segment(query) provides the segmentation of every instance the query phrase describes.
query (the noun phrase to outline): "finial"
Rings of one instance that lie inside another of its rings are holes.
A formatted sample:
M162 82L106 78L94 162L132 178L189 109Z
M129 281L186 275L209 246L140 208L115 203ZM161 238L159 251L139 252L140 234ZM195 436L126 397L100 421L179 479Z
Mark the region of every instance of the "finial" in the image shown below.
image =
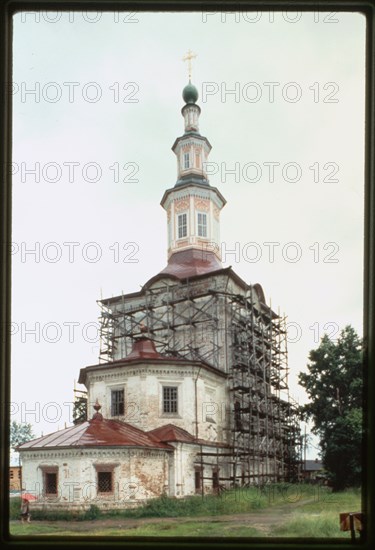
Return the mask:
M140 332L143 333L147 333L148 331L148 329L146 325L142 322L140 324Z
M102 407L101 406L98 401L98 397L93 407L96 412L95 413L92 418L92 420L103 420L103 417L101 413L99 412Z
M98 401L98 398L97 398L95 403L93 407L97 412L101 409L101 406Z
M187 53L182 59L184 61L188 61L188 68L189 82L191 82L192 68L192 59L196 58L198 56L189 49Z

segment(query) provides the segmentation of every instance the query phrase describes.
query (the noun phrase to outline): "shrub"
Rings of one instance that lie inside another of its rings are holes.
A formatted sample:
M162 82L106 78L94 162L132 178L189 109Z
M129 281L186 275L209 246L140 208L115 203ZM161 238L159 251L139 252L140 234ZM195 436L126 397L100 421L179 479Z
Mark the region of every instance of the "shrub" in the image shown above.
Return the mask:
M16 520L20 518L21 506L21 498L19 497L14 497L10 498L10 510L9 512L10 520Z
M87 520L93 520L97 519L101 516L101 512L97 505L90 505L90 508L81 515L83 516L78 519Z

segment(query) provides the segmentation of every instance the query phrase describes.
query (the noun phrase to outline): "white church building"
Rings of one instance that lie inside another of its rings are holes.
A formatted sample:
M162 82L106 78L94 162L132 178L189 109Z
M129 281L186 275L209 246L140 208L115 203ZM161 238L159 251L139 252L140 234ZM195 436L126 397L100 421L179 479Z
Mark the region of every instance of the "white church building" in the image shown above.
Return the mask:
M165 191L161 204L167 214L168 242L168 263L165 269L153 277L137 292L102 300L101 334L102 346L99 363L80 369L79 382L87 388L87 419L70 427L25 443L19 447L22 459L24 487L38 497L33 507L84 509L94 504L102 508L127 507L163 495L175 497L213 493L225 488L255 483L293 479L297 474L296 440L298 433L295 408L286 396L288 371L286 349L286 332L281 318L266 305L261 285L247 285L230 267L224 268L221 263L219 226L220 212L226 202L219 190L209 184L205 166L212 145L199 132L198 90L189 82L183 91L184 134L176 139L172 149L176 155L178 172L176 185Z

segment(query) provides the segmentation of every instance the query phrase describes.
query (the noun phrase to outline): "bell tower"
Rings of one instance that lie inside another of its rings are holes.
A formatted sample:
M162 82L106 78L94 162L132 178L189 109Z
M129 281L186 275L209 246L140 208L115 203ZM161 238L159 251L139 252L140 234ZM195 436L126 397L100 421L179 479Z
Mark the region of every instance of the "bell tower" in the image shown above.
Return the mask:
M199 95L197 89L191 82L191 67L189 67L189 82L183 89L182 96L185 103L181 110L184 121L184 134L176 139L172 147L177 159L177 180L173 188L166 190L160 204L167 211L168 243L168 263L176 263L175 253L191 250L195 251L194 258L198 258L197 252L202 252L202 258L207 257L207 253L215 255L215 268L221 268L220 243L220 211L226 203L225 199L216 188L210 186L205 167L211 149L211 145L206 137L202 136L199 131L199 118L202 110L197 103ZM191 62L193 55L189 52L186 58ZM185 263L187 259L186 253L184 259Z

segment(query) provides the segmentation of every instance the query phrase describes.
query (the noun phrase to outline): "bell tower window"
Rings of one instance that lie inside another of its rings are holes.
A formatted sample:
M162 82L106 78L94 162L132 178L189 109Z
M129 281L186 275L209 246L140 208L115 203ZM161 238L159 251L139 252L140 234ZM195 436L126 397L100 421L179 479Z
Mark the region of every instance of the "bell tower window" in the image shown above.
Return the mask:
M179 239L187 237L187 215L188 214L184 213L178 215L178 239Z
M189 169L190 165L190 155L187 151L187 153L184 153L184 170Z
M197 218L197 222L198 236L206 238L207 236L207 214L203 213L198 213Z

